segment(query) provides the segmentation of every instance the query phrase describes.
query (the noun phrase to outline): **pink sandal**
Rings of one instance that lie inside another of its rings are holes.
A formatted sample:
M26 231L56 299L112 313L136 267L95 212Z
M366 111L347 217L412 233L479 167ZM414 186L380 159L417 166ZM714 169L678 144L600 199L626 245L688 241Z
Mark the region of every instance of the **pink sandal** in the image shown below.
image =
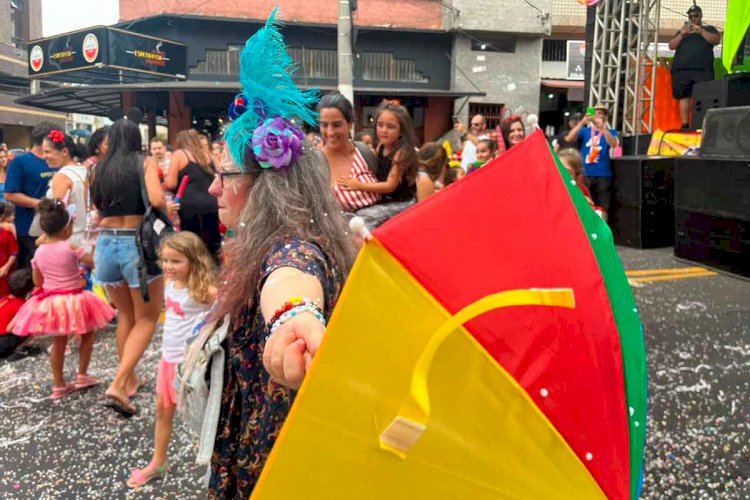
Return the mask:
M51 398L53 400L57 400L72 393L75 389L75 385L70 383L62 387L53 387Z
M152 474L148 475L144 472L144 469L133 469L130 477L126 483L129 488L137 488L142 486L155 479L163 477L167 470L167 465L166 461L163 465L156 467L156 470Z
M93 387L99 384L98 380L86 374L78 374L76 380L74 387L75 387L75 390L81 390Z

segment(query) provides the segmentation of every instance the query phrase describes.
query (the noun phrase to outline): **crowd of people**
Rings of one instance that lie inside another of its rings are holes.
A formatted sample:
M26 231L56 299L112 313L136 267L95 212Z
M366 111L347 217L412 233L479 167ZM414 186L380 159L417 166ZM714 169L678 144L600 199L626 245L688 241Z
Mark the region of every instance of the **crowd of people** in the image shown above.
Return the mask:
M317 100L317 115L309 106L311 95L294 87L285 67L256 76L248 66L241 66L245 82L274 78L265 95L242 94L230 108L233 119L217 141L193 129L179 132L172 152L161 138L150 139L145 155L138 123L125 117L93 133L85 155L65 132L46 122L33 128L30 151L15 157L7 168L0 151L5 200L0 207L0 354L5 357L36 336L52 336L50 363L53 382L50 398L56 400L101 383L88 370L97 331L115 320L118 368L103 395L107 405L126 418L139 412L132 399L144 386L138 363L152 341L163 313L161 358L156 376L156 415L153 455L145 467L134 469L126 484L137 488L166 473L177 398L174 381L186 354L186 341L211 319L229 316L229 332L223 345L227 354L208 493L211 498L249 497L325 331L325 326L354 261L360 240L348 228L347 219L359 215L371 229L474 172L526 139L525 122L520 116L509 116L497 132L487 130L484 116L472 116L469 130L459 121L454 126L462 137L462 159L454 158L443 143L418 144L408 111L397 103L385 101L377 109L374 131L362 131L352 140L354 109L342 94L328 94ZM581 141L583 156L570 148L560 152L561 159L592 204L606 209L608 151L617 143L616 133L606 126L606 109L598 109L596 116L582 120L565 139ZM150 231L160 236L158 261L150 264L143 248L144 225L150 221ZM65 378L64 364L70 338L78 339L78 370L72 382ZM306 138L290 114L290 103L299 102L294 118L319 125L320 145ZM283 101L272 96L281 87L286 88ZM149 219L156 212L165 213L166 219ZM271 21L263 30L276 30Z

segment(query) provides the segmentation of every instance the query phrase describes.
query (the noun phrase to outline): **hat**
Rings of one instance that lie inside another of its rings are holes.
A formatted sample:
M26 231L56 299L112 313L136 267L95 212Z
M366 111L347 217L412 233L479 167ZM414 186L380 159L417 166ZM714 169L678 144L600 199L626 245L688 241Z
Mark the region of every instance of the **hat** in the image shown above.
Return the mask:
M694 12L696 12L702 14L702 10L699 6L695 5L694 5L690 7L687 12L688 15Z
M605 104L601 103L597 103L594 107L595 110L599 109L603 110L608 114L609 114L609 110L607 106Z

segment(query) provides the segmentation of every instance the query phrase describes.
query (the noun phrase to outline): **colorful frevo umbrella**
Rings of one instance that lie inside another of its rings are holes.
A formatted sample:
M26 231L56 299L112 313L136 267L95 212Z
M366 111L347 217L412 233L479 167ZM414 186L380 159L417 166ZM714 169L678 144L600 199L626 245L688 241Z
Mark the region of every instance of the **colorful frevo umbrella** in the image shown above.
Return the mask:
M332 317L325 338L266 465L253 499L366 499L637 498L640 494L646 421L646 369L643 333L636 306L607 225L592 209L537 131L498 159L381 226L364 245Z

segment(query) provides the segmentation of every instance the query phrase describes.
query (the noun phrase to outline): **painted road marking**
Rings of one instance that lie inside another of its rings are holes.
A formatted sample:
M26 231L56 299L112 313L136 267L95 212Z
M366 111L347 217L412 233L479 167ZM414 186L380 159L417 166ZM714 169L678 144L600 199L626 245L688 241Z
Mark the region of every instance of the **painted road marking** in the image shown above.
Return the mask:
M645 283L705 277L714 276L718 273L702 267L688 267L686 268L660 269L626 271L630 284L639 285Z

